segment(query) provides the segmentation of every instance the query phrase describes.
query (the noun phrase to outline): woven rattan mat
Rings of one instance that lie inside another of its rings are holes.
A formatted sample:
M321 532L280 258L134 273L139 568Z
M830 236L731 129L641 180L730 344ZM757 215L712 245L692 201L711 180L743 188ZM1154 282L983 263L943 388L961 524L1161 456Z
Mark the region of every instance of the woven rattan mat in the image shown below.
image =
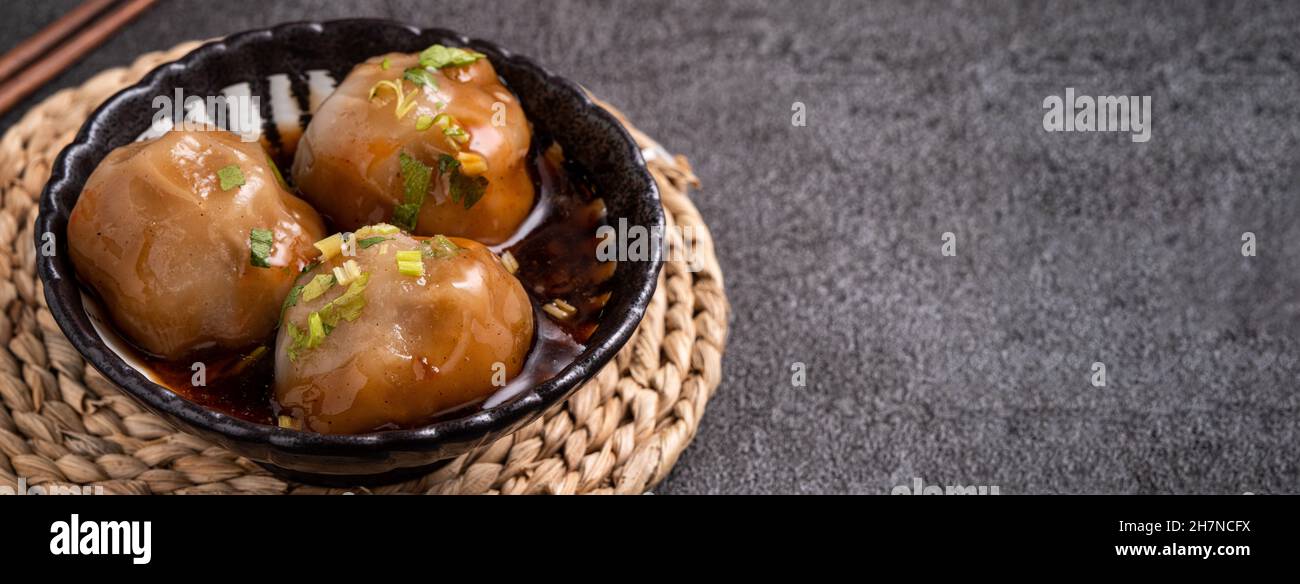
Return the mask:
M629 124L629 131L647 152L648 165L659 186L669 223L692 229L668 230L669 245L680 244L679 232L692 237L700 271L691 272L683 262L666 262L657 291L637 332L618 357L551 414L481 450L460 457L421 479L382 487L329 489L294 483L272 476L255 464L193 435L184 434L135 404L82 359L58 329L46 307L40 281L34 274L35 254L32 231L40 194L53 160L99 103L165 61L175 60L198 45L192 42L165 52L146 54L131 66L105 71L81 86L60 91L33 108L0 139L0 241L10 261L0 261L0 400L0 488L102 486L105 493L324 493L345 491L387 493L642 493L662 481L695 434L707 402L720 380L722 355L726 338L728 305L709 230L686 194L697 182L685 158L674 157Z

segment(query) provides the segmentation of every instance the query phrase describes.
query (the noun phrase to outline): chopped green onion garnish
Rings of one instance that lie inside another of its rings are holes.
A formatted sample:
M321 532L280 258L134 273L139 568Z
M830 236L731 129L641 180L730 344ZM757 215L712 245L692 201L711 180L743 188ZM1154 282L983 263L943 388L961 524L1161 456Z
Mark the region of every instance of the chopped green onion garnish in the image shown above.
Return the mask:
M424 254L428 257L434 257L442 259L453 257L461 250L457 245L448 238L442 235L436 235L430 239L423 242L424 250Z
M420 53L419 60L421 66L436 69L447 67L469 65L485 57L485 55L476 51L453 47L447 47L440 44L434 44Z
M347 285L361 274L358 264L353 260L349 259L342 265L333 269L334 279L341 285Z
M318 312L324 325L332 328L337 326L340 320L353 321L358 317L366 302L363 294L369 279L369 273L361 273L349 286L348 290L321 308Z
M487 161L482 155L472 152L458 152L455 157L460 164L460 172L468 176L481 176L487 171Z
M268 156L267 159L267 164L271 169L279 185L286 190L290 188L277 165L272 158Z
M296 361L299 351L306 348L306 336L296 327L291 322L285 322L284 326L288 334L291 341L286 349L286 353L291 361Z
M288 345L286 352L291 361L295 361L302 350L315 348L321 344L326 336L336 328L341 320L351 321L355 320L366 303L363 293L369 278L369 274L363 273L354 280L346 291L308 316L307 329L304 333L290 322L285 322L283 325L291 341Z
M217 171L217 175L219 180L221 190L226 191L245 184L245 178L239 166L233 164L222 168Z
M417 118L416 127L417 131L424 131L429 129L433 124L433 118L429 116L422 115Z
M562 299L557 298L542 306L542 310L559 320L566 320L577 314L577 309Z
M398 119L403 118L412 109L417 105L415 98L419 92L418 86L409 93L404 93L400 78L397 80L386 80L378 82L371 88L368 95L368 99L373 99L381 88L388 88L396 94L395 114Z
M396 252L396 260L399 271L402 275L420 277L424 275L423 254L421 250L404 250Z
M372 236L377 236L392 235L397 233L401 230L398 227L385 223L373 224L375 225L364 226L358 229L355 233L358 238L366 238Z
M400 83L393 80L381 80L383 81L376 82L370 89L368 93L368 100L373 100L381 88L387 88L391 90L396 94L399 104L400 104L404 96L404 92Z
M313 244L321 253L321 261L327 261L335 257L341 253L342 243L342 237L341 233L336 233Z
M363 249L367 249L372 246L388 240L388 238L381 236L377 236L375 237L371 237L359 240L359 246Z
M455 118L444 113L436 115L433 119L433 124L439 127L447 138L452 147L458 149L462 145L468 143L470 139L470 135L459 123Z
M400 274L407 276L420 277L424 275L424 265L422 261L398 261L397 263Z
M508 272L513 275L518 271L519 267L518 261L511 252L507 250L508 251L503 252L500 258L502 264Z
M335 284L335 277L332 275L317 275L308 284L303 287L301 298L305 301L310 301L320 296L330 289Z
M269 260L273 245L274 238L272 233L269 229L253 228L250 233L250 262L252 266L266 268L270 267Z
M381 70L388 70L391 65L390 58L386 57L381 61L380 66Z
M320 312L314 312L309 315L308 324L308 331L307 348L314 348L320 345L323 341L326 335Z
M241 358L240 362L236 366L234 370L235 374L241 372L249 366L260 360L268 351L267 346L261 345L248 354Z
M469 139L468 133L462 128L458 126L453 126L443 130L443 134L454 140L458 143L462 144L466 143Z

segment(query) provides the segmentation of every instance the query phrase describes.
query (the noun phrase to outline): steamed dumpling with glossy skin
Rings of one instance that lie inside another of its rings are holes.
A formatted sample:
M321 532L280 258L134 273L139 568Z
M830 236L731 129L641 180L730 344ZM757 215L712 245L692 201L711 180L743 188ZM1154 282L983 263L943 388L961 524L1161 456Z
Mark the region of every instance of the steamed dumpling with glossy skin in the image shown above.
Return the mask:
M233 133L213 131L171 131L156 139L131 144L112 151L89 178L68 222L68 248L80 279L97 293L119 332L144 351L169 360L179 360L209 349L242 350L264 342L275 329L281 303L301 269L317 254L312 244L323 235L324 227L315 210L283 188L260 144L242 142ZM251 264L250 236L253 229L270 229L274 238L266 269ZM218 172L233 165L238 168L244 184L240 185L229 170L224 191Z
M435 69L421 67L419 55L394 53L373 58L356 66L319 108L299 142L292 174L304 197L341 230L353 230L368 224L384 222L410 228L394 218L394 208L406 202L406 185L400 159L404 153L435 170L412 232L418 235L440 234L463 237L489 244L501 243L514 233L532 209L535 191L526 164L532 132L516 97L500 82L491 63L483 57L467 65ZM439 159L445 155L454 157L459 153L481 156L486 165L479 175L488 182L481 199L467 209L462 201L453 200L448 175L438 175ZM428 125L444 113L470 136L464 144L455 144L439 125ZM399 112L397 93L383 82L400 83L408 110ZM407 68L417 69L416 77L431 83L418 84L403 78Z
M318 295L306 289L286 312L276 345L274 395L282 425L322 433L355 433L417 424L443 412L484 399L499 388L492 382L512 379L520 373L534 335L533 310L523 286L485 246L460 238L433 238L431 246L404 234L388 234L383 242L356 248L353 258L341 254L302 276L299 284L306 286L320 275L327 284L335 267L345 271L348 259L355 263L359 277L342 286L334 282ZM397 263L398 251L422 250L423 277L402 274ZM324 315L314 347L311 340L312 314ZM363 242L376 236L360 233L357 240ZM331 305L341 308L330 319Z

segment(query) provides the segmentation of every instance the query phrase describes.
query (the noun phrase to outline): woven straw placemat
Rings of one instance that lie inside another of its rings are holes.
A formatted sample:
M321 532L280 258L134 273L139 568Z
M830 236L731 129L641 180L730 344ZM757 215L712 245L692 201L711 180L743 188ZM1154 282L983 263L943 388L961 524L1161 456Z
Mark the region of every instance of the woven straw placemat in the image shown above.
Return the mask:
M653 141L627 123L637 142L649 152L648 165L660 188L669 224L686 227L702 270L693 273L681 262L666 262L657 291L637 332L618 357L569 398L564 407L481 450L463 455L439 470L417 480L373 488L330 489L289 482L273 476L254 463L199 438L179 431L135 404L81 358L59 330L46 307L40 281L34 273L35 253L32 231L40 194L54 159L100 102L162 63L178 58L199 45L191 42L164 52L146 54L129 67L106 70L79 87L60 91L33 108L0 139L0 243L10 259L0 263L0 397L0 488L102 486L105 493L320 493L341 492L412 493L642 493L662 481L695 434L707 402L720 381L722 355L727 333L728 305L709 230L687 196L687 188L699 185L684 157L669 155ZM679 230L668 229L669 245L681 245Z

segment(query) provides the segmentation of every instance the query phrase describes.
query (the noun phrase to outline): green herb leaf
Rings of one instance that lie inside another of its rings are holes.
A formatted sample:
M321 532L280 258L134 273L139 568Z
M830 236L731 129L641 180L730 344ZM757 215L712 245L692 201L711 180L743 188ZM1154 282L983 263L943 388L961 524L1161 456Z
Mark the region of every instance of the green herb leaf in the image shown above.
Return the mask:
M380 66L381 70L388 70L391 65L390 58L386 57L381 61Z
M482 198L489 181L484 176L471 177L464 175L457 170L452 174L449 184L450 196L453 201L461 202L465 209L470 209Z
M449 175L449 195L453 202L461 203L465 209L469 209L481 199L488 184L488 180L483 176L471 177L460 173L461 163L452 156L444 154L439 157L438 168L440 175Z
M432 175L432 168L404 152L399 155L400 172L404 182L404 204L399 205L395 208L392 223L409 231L414 232L419 212L423 203L429 187Z
M447 47L436 43L420 53L419 60L421 66L436 69L448 67L469 65L485 57L485 55L476 51L453 47Z
M430 71L422 67L412 67L407 69L403 73L403 78L417 86L429 86L437 89L437 82Z
M460 166L460 162L450 155L444 154L439 156L438 167L438 171L440 175L447 175L452 171L458 169Z
M359 240L358 244L362 249L366 249L389 239L385 237L379 236L371 237Z
M217 174L219 181L221 190L226 191L245 184L245 177L238 165L231 164L218 170Z
M269 259L273 246L274 237L272 232L268 229L255 228L250 231L250 264L256 267L266 268L270 268Z
M392 222L397 225L408 231L413 231L416 223L418 219L419 207L411 204L404 203L395 207Z
M280 315L280 320L283 321L284 315L288 308L294 306L298 303L299 299L304 288L302 285L295 285L290 290L282 305L282 309Z

